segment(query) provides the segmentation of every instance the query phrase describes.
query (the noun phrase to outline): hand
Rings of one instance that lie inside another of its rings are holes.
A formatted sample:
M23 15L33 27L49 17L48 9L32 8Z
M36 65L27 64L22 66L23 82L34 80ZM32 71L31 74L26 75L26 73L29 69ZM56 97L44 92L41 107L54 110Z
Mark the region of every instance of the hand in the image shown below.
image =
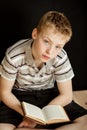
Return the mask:
M35 128L36 124L35 122L27 118L24 118L22 122L18 125L19 128L24 127L31 128Z

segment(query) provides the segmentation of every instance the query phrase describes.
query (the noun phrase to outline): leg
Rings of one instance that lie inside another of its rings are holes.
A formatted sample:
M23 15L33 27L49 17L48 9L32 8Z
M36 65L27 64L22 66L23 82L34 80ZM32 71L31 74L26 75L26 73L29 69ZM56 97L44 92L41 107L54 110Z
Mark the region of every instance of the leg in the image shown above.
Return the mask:
M14 130L15 126L11 124L1 123L0 124L0 130Z
M38 128L16 128L14 125L10 124L0 123L0 130L52 130L50 129L44 129L40 128L42 129Z
M17 128L13 130L52 130L50 129L44 129L32 128Z
M80 117L73 121L73 123L68 125L63 126L55 129L56 130L87 130L87 115L83 115L85 116Z

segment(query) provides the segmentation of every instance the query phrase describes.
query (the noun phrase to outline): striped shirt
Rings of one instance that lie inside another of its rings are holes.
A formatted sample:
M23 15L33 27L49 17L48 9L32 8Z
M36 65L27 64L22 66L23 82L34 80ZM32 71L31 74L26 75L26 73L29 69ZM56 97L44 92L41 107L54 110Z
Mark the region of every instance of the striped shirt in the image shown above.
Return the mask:
M37 90L51 88L54 86L55 79L58 82L63 82L73 78L74 74L69 60L67 54L63 48L59 54L58 54L56 58L53 59L46 62L46 64L44 64L40 70L37 68L34 62L34 61L31 50L31 44L33 40L31 39L24 39L26 40L21 40L16 43L7 49L6 54L0 66L0 70L1 76L8 80L15 80L14 88L16 89L23 90Z

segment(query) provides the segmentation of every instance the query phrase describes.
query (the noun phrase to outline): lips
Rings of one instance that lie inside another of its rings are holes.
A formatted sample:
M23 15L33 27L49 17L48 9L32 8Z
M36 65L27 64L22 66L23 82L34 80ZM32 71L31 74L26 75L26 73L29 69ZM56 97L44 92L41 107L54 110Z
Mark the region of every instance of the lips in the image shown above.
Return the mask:
M50 59L51 58L45 55L42 55L42 57L46 60Z

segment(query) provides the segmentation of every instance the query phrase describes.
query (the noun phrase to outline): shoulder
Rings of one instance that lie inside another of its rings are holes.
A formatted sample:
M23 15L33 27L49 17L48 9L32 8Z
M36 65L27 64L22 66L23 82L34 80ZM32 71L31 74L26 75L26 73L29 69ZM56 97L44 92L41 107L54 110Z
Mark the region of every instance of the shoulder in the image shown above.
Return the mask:
M29 44L31 40L29 39L23 39L25 40L21 40L17 42L11 46L6 50L5 58L7 62L14 65L14 66L18 66L19 65L23 62L24 64L25 61L24 60L26 56L26 48L29 48L27 47L31 45Z
M56 62L63 62L67 60L68 58L67 52L63 49L62 49L60 53L56 56L55 61Z
M12 59L17 56L23 55L26 51L26 48L31 45L28 43L31 43L31 39L22 39L24 40L20 40L8 48L7 49L5 55L7 57L11 59Z
M67 52L63 49L61 51L57 56L58 57L61 59L62 59L67 56Z
M24 40L20 40L18 41L14 44L8 48L7 47L6 53L8 53L10 55L18 50L22 50L27 44L29 40L30 39L22 39Z

